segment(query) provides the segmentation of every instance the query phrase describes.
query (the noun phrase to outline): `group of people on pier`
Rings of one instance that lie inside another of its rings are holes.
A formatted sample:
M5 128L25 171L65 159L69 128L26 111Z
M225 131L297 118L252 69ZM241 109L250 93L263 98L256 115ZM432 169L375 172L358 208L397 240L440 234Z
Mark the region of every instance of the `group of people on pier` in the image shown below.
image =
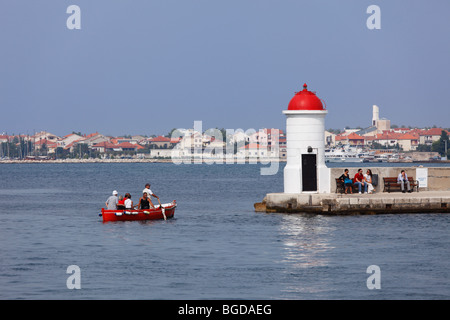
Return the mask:
M353 193L353 185L358 186L358 190L361 195L363 186L364 188L364 193L373 193L374 188L372 183L373 179L372 171L368 168L366 174L363 174L363 169L358 169L358 170L353 179L350 177L348 169L345 169L343 174L338 178L344 182L345 190L345 194Z
M362 188L364 188L364 193L372 194L374 192L373 179L372 171L368 168L365 175L362 169L358 169L358 170L353 179L350 177L348 169L345 169L343 174L337 179L339 179L344 182L345 189L344 194L353 193L353 186L357 186L359 194L363 193L362 192ZM401 189L404 194L406 192L405 187L409 193L412 192L408 178L405 170L401 170L397 178L397 183L401 184Z

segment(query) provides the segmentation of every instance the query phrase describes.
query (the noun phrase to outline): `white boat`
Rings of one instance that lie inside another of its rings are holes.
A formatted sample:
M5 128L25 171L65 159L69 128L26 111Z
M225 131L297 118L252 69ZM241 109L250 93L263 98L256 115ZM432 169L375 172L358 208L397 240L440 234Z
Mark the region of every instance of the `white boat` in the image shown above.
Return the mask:
M325 162L342 163L359 163L363 162L364 158L360 156L359 152L348 150L350 149L326 149L325 152Z
M375 155L375 160L377 160L379 162L388 162L388 161L390 157L390 155L386 154L378 154L380 155Z
M399 162L400 157L399 156L398 154L394 154L390 155L390 156L387 161L390 162Z

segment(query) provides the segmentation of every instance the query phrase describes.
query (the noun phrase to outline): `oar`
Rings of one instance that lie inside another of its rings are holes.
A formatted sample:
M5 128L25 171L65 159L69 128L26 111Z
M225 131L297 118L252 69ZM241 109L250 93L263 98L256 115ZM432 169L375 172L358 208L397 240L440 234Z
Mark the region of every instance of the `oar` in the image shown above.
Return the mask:
M164 218L164 220L167 220L165 213L165 208L162 207L160 199L158 197L158 201L161 209L162 214Z

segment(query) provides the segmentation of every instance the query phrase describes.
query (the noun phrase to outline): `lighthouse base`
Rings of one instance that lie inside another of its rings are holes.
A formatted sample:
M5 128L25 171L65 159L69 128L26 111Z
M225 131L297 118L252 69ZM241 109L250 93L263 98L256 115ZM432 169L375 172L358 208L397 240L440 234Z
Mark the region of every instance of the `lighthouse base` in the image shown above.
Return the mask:
M302 165L293 165L287 164L284 169L284 192L288 194L293 193L330 193L330 169L323 164L316 165L314 162L314 166L311 168L304 164Z

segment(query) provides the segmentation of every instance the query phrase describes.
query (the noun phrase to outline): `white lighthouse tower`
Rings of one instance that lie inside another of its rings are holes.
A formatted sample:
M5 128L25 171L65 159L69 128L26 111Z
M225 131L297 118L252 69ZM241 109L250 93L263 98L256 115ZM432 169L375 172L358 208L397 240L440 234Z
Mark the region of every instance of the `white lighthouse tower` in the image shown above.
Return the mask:
M288 110L282 111L286 116L287 162L284 171L284 193L330 193L330 171L325 164L324 151L325 147L324 138L326 109L315 93L307 90L307 86L305 83L302 91L296 93L288 105Z

